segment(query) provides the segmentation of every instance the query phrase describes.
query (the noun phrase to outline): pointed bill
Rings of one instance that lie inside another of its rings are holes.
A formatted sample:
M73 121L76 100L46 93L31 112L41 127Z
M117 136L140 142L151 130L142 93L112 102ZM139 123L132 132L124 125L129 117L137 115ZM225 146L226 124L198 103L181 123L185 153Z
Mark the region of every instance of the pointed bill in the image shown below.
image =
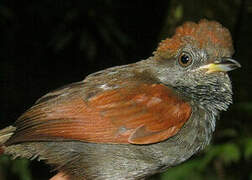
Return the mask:
M223 59L219 62L216 62L205 65L200 67L199 69L206 69L207 71L207 73L218 72L227 72L241 67L240 63L237 62L237 61L230 58L221 58Z

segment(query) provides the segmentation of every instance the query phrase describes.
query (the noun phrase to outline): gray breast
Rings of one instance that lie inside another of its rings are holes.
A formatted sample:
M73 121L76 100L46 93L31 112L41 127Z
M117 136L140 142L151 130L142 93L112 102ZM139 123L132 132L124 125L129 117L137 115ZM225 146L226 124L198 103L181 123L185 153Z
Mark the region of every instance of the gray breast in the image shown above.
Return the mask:
M162 171L171 166L177 165L189 158L208 143L211 136L206 130L206 120L209 118L206 112L199 108L194 108L191 117L180 131L174 136L163 142L149 145L125 145L105 144L85 143L76 141L72 142L34 142L12 145L6 148L5 152L16 156L20 156L30 158L37 158L42 160L46 160L49 164L55 164L56 169L66 171L73 175L72 179L80 179L84 177L88 179L140 179L146 176Z

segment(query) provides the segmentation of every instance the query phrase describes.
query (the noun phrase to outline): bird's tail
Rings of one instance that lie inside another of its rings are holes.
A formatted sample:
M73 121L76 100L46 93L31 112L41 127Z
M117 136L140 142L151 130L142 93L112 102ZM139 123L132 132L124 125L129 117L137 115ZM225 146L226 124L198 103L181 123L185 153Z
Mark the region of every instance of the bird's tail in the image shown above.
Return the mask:
M1 155L4 151L3 146L6 141L11 137L16 129L16 128L12 126L9 126L1 130L0 131L0 153Z

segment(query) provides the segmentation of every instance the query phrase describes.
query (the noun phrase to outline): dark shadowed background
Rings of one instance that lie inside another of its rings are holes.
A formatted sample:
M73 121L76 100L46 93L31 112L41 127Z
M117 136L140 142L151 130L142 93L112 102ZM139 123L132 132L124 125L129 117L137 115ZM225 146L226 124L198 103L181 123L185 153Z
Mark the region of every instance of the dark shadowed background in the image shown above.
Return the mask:
M1 97L0 127L2 128L13 123L16 119L40 97L49 91L68 83L82 80L86 75L105 68L134 62L151 56L159 41L172 34L176 26L187 20L196 21L203 18L218 21L231 30L234 42L235 50L234 58L242 64L242 68L230 73L234 89L234 103L227 112L222 113L221 120L217 122L217 128L212 143L205 151L200 153L178 167L172 168L160 175L156 175L151 179L188 180L237 180L252 180L252 66L250 62L252 57L252 0L214 0L210 1L194 0L190 1L186 0L133 1L97 0L54 0L32 1L18 0L20 1L2 0L0 4L0 83ZM0 180L46 180L54 174L51 169L42 162L20 159L13 161L8 156L0 156Z

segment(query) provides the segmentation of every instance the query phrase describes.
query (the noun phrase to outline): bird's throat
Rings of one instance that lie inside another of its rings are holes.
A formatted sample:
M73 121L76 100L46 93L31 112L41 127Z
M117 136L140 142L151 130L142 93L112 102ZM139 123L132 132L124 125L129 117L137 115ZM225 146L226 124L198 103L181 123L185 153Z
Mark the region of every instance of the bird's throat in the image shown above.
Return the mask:
M176 90L192 104L192 106L196 106L206 112L206 117L203 121L205 127L205 131L209 136L208 141L207 139L207 144L209 143L212 134L215 129L216 119L218 119L220 111L226 111L231 103L232 103L232 92L231 83L227 75L226 77L213 83L209 84L192 86L179 86L175 87Z

